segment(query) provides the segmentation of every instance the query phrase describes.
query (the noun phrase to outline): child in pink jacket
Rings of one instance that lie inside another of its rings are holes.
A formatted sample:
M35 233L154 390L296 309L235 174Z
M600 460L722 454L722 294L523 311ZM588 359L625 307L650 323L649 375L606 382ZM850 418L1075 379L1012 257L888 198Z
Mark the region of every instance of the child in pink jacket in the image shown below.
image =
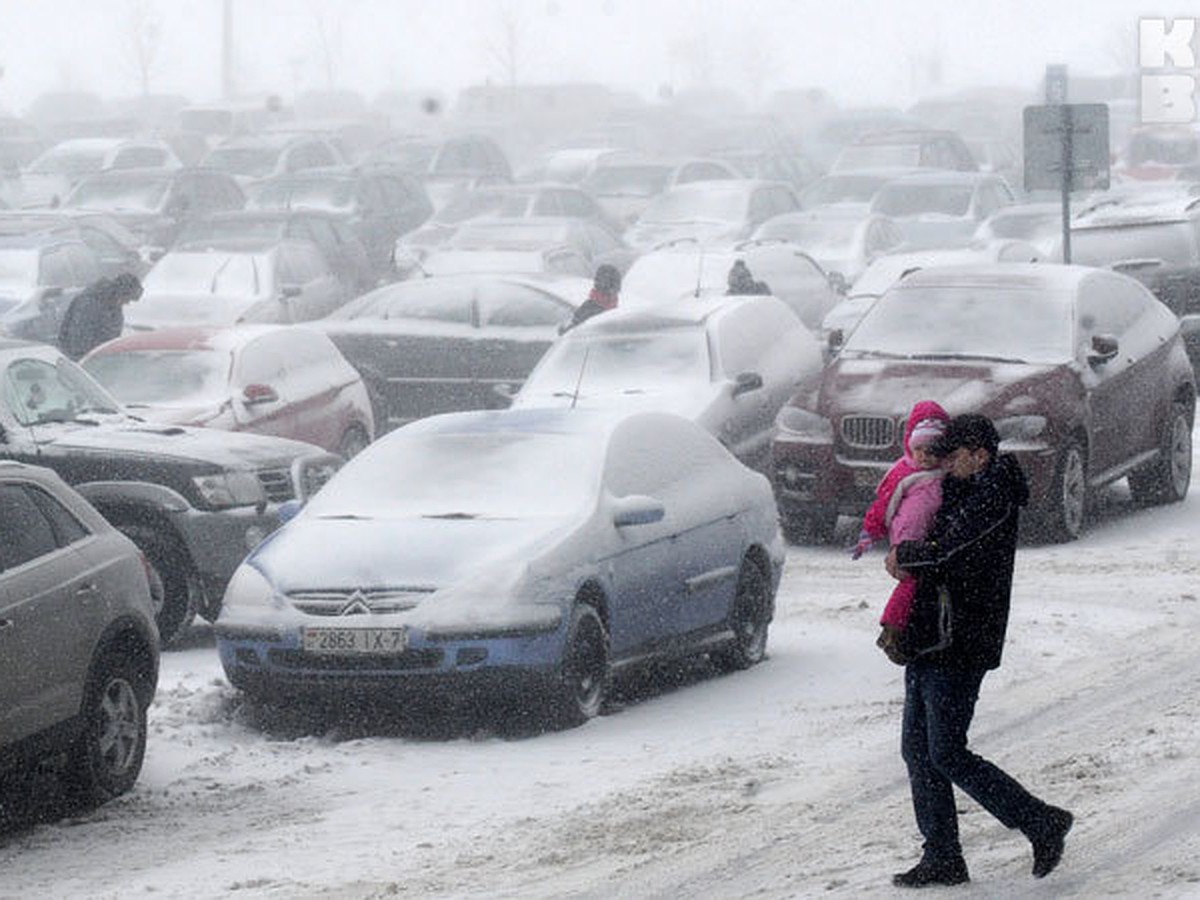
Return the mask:
M904 441L905 453L889 470L879 485L876 498L865 515L862 530L852 555L856 560L875 543L886 538L892 547L905 540L922 540L927 534L942 500L940 460L927 449L945 430L949 417L945 410L934 401L921 401L914 405L908 418ZM914 578L898 581L886 605L880 621L882 630L877 644L894 660L893 649L900 634L908 623L918 583Z

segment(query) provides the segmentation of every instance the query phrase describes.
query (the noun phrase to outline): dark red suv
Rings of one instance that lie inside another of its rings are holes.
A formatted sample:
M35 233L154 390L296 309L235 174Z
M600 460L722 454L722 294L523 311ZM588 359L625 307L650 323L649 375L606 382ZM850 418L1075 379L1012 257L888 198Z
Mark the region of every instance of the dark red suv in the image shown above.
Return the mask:
M900 454L906 414L916 400L935 399L952 414L975 411L992 417L1003 439L1001 450L1015 453L1029 477L1035 525L1050 538L1069 541L1083 531L1089 497L1096 488L1127 476L1134 498L1143 503L1176 502L1185 496L1190 482L1195 383L1175 315L1136 280L1110 271L1077 266L1006 264L922 269L906 277L875 303L822 374L804 385L779 415L772 451L772 477L785 531L794 540L828 537L839 514L859 515L868 507L880 477Z

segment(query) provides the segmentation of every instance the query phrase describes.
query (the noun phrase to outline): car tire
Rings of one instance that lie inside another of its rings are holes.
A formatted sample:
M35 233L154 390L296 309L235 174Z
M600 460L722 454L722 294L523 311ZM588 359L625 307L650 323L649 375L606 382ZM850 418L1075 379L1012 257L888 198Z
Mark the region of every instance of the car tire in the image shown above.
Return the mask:
M349 460L367 447L370 443L370 439L365 430L361 426L355 425L347 429L339 442L337 451L345 460Z
M1076 442L1070 442L1059 454L1050 493L1046 500L1043 518L1045 535L1049 540L1062 543L1076 540L1082 533L1086 523L1088 500L1086 455L1082 446Z
M116 522L116 527L132 540L145 555L155 577L161 582L161 592L156 592L155 617L162 646L168 646L179 638L190 625L196 614L195 599L188 557L172 537L146 525ZM157 602L159 595L162 603Z
M554 677L551 692L550 720L552 725L559 727L575 727L598 715L605 701L609 679L609 648L607 631L596 609L588 603L577 603L573 608L559 670Z
M793 545L814 545L831 543L835 534L838 517L837 513L821 508L806 511L785 513L781 516L780 525L786 541Z
M736 592L729 618L729 627L733 634L730 644L711 654L711 660L718 669L728 672L743 670L757 664L765 658L768 633L772 610L769 579L760 566L748 559L743 562L739 575Z
M142 767L148 732L146 712L149 698L139 695L137 687L141 681L134 661L108 655L98 664L86 690L82 713L84 724L83 732L71 749L65 774L68 787L77 800L89 806L100 804L128 791L135 783Z
M1165 427L1159 454L1152 463L1129 474L1128 481L1132 497L1140 505L1164 504L1182 501L1186 497L1190 483L1192 459L1192 415L1188 406L1180 402L1174 402Z

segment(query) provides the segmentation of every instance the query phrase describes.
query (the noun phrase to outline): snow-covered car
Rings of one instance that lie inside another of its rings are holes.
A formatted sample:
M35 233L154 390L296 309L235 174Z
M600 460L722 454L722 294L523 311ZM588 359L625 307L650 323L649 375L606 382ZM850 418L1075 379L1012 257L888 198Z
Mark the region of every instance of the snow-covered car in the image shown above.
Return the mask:
M780 299L768 296L712 298L659 310L617 310L596 316L566 333L548 350L513 401L513 408L566 406L582 408L671 411L699 423L749 467L765 469L776 415L801 381L819 371L823 364L819 342Z
M904 240L898 229L887 217L870 212L867 204L828 204L819 208L775 216L759 226L752 237L757 240L783 240L792 242L814 258L827 273L840 275L845 283L851 283L880 255L896 249Z
M326 334L303 327L276 325L248 325L229 328L176 328L124 335L94 348L79 364L136 416L156 423L190 425L290 438L310 443L349 459L366 446L374 435L374 418L368 391L359 373L348 363Z
M520 687L526 710L564 726L581 723L600 712L613 673L636 663L705 652L722 669L743 669L763 659L785 552L768 479L742 466L706 431L679 416L651 412L620 415L576 408L465 412L420 420L381 439L349 463L283 529L249 555L230 583L216 628L218 651L229 682L252 696L371 686L384 691Z
M998 175L976 172L934 171L897 178L883 186L870 204L871 211L891 218L908 246L913 249L957 245L969 240L982 221L1004 207L1015 203L1015 198L1009 185Z
M623 279L620 305L626 308L653 306L665 312L664 306L695 303L696 298L727 293L729 273L736 261L744 262L755 281L761 282L770 294L781 299L808 328L815 332L824 316L840 300L839 286L803 248L791 243L772 239L764 241L748 240L723 249L702 249L692 244L683 243L646 253L634 261Z
M136 546L51 470L0 460L0 637L3 641L0 668L0 776L65 753L64 776L78 798L88 804L106 801L131 789L141 769L148 731L146 711L156 691L160 641L155 625L148 566Z
M1091 267L1011 263L926 268L906 275L870 308L831 363L781 410L773 451L773 478L785 530L796 539L828 536L839 514L859 515L868 507L880 478L900 454L906 415L916 399L936 399L952 414L975 411L992 417L1002 438L1001 450L1015 453L1030 482L1032 526L1047 537L1071 541L1084 530L1090 497L1102 486L1127 476L1134 500L1145 504L1182 501L1190 483L1196 386L1175 315L1134 278Z
M157 262L143 281L145 295L137 302L127 306L125 322L134 331L171 327L216 327L247 323L292 323L324 317L345 303L347 295L317 246L310 241L294 239L275 240L267 238L224 242L215 246L204 243L188 244L170 251Z
M727 179L692 182L675 187L657 196L642 211L637 221L624 234L627 243L638 250L645 251L678 241L688 241L698 246L725 245L747 238L763 222L775 215L800 209L799 202L791 187L784 183L754 179Z

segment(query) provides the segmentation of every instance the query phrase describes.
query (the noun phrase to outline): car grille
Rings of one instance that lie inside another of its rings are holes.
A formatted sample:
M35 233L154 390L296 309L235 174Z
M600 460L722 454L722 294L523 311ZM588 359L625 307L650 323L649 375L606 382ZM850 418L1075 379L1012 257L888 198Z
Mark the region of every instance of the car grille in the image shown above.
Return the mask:
M295 495L295 490L291 475L290 469L286 468L261 469L256 474L268 501L278 503L293 499Z
M419 587L415 588L390 588L363 590L324 590L294 591L287 595L288 600L300 611L314 616L333 616L363 614L381 614L401 612L415 608L424 596L432 592L433 588Z
M896 432L896 423L890 417L874 416L843 416L840 425L842 439L850 447L865 449L887 448L894 445Z
M292 649L272 649L268 651L268 660L270 664L287 669L318 671L401 671L439 668L445 652L436 649L408 650L395 655L379 656L356 656L320 655Z

